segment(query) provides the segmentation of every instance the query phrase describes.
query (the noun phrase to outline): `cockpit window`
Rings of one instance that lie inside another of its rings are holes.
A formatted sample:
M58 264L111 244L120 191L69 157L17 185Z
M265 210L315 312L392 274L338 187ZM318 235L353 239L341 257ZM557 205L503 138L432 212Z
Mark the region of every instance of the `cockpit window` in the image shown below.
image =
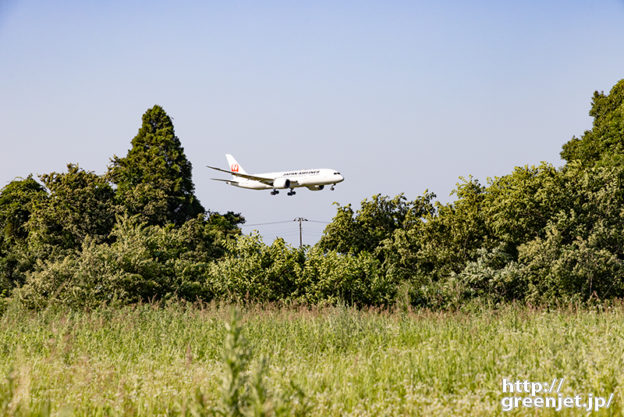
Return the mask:
M334 175L340 175L340 172L336 172L338 171L334 172Z

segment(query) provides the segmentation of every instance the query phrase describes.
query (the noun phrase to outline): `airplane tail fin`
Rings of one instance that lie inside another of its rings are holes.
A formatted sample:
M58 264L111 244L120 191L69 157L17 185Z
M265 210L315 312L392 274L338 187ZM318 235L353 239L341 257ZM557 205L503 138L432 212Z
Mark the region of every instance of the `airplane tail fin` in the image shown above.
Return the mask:
M231 172L235 172L243 174L247 173L231 154L226 154L226 158Z

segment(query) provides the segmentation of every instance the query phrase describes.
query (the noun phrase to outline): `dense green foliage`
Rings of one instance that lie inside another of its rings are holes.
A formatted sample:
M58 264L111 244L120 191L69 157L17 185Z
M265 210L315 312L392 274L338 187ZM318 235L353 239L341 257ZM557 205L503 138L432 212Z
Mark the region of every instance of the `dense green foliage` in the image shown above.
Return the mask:
M44 199L46 195L44 188L30 176L25 179L16 179L3 188L0 197L0 227L2 231L1 237L5 242L10 243L26 239L28 233L25 226L28 221L36 203Z
M328 226L320 243L321 247L351 254L372 253L384 264L381 271L389 282L401 283L413 304L437 308L456 307L475 297L494 302L517 300L535 303L556 303L574 300L605 299L624 296L624 163L624 79L607 95L596 93L590 113L594 118L593 129L565 144L562 156L569 161L560 170L545 162L538 166L517 167L510 175L489 179L486 187L473 178L462 179L455 190L456 200L448 204L432 203L429 193L410 203L401 196L392 199L380 196L362 202L362 208L354 213L350 206L340 207L334 221ZM416 215L407 217L406 211Z
M345 206L338 206L337 214L328 226L318 245L323 250L334 250L344 253L358 253L362 251L373 252L382 241L390 237L395 230L408 228L415 222L425 215L433 213L434 209L431 201L436 195L426 192L424 196L412 202L407 202L403 193L391 199L386 196L374 195L371 201L363 200L361 207L355 214L350 204Z
M317 245L300 249L290 247L281 238L267 245L257 235L241 236L237 225L245 220L238 213L206 213L194 195L190 167L169 117L159 105L149 109L126 157L114 157L105 177L69 165L68 172L41 175L42 186L31 177L8 184L0 193L0 292L12 293L33 307L43 307L51 303L91 308L103 303L124 304L155 299L218 300L322 304L343 302L360 306L410 305L431 308L456 308L476 298L489 303L522 302L544 304L624 298L624 162L624 79L609 94L595 93L590 113L594 118L593 128L562 146L566 164L559 169L545 162L538 166L516 167L510 174L490 179L484 185L473 177L459 178L452 203L442 204L428 191L410 202L403 194L393 197L377 195L363 201L359 209L338 205L336 214Z
M142 126L126 158L115 157L107 175L101 176L69 163L66 172L40 175L39 182L31 177L13 180L0 191L0 294L14 293L30 305L38 307L52 303L91 308L102 303L124 303L172 297L211 299L212 295L204 284L209 263L225 255L228 242L240 234L238 224L245 221L241 215L231 212L224 214L206 212L193 194L191 167L174 132L171 120L160 106L156 106L144 113Z
M32 265L33 259L27 255L25 248L28 235L28 230L26 226L35 207L46 199L47 195L44 188L30 176L25 179L16 179L3 188L0 193L0 251L0 294L7 293L13 288L22 284L25 278L25 273Z
M575 137L563 146L561 157L569 162L574 160L579 161L585 166L622 164L624 160L624 79L616 84L607 96L602 92L595 92L593 98L591 109L589 113L594 119L592 129L585 132L580 139Z
M200 218L188 222L179 228L168 226L149 226L137 222L136 218L119 218L111 235L112 243L99 243L90 238L84 241L81 249L67 256L48 261L29 275L25 284L17 294L33 306L43 306L49 303L57 303L79 307L94 307L105 302L118 302L125 303L166 297L177 296L190 299L207 298L206 287L199 282L210 261L220 253L215 231Z
M28 227L31 244L41 252L52 252L78 248L88 236L97 242L104 242L111 231L115 220L114 191L104 178L92 172L86 172L75 165L69 164L67 173L56 173L44 174L40 178L46 188L49 192L49 196L38 204L29 219Z
M11 304L0 320L0 414L14 416L131 416L294 415L325 416L535 416L536 409L520 407L511 413L501 411L501 379L543 381L564 377L561 393L568 396L583 393L607 397L614 392L612 408L590 415L621 415L624 382L621 371L624 364L624 309L617 305L603 309L575 309L543 310L509 305L499 309L474 309L469 313L391 312L341 307L282 309L269 305L247 305L238 321L230 321L229 306L175 304L165 306L146 304L75 312L67 309L34 312ZM577 409L540 409L539 416L585 416Z
M142 119L143 123L137 135L132 141L132 146L125 158L115 156L109 169L108 176L117 187L117 198L129 215L137 215L150 224L163 225L169 223L180 225L205 211L194 194L194 187L191 176L192 166L185 156L180 140L175 134L172 120L159 105L157 105L146 111Z

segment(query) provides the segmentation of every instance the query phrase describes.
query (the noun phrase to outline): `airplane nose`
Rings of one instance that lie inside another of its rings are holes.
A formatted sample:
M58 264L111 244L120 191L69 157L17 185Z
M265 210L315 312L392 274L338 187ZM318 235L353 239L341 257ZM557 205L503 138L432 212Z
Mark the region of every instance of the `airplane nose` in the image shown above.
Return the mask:
M338 175L339 177L339 182L340 182L344 181L344 177L342 175Z

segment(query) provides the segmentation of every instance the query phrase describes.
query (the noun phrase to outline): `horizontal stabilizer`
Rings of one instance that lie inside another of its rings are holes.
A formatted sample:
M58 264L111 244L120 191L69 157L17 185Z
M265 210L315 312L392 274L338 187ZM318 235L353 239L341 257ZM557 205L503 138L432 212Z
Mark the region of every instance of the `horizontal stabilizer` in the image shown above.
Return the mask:
M237 185L238 183L237 181L229 180L225 179L211 178L211 180L220 181L225 182L225 183L233 185Z

